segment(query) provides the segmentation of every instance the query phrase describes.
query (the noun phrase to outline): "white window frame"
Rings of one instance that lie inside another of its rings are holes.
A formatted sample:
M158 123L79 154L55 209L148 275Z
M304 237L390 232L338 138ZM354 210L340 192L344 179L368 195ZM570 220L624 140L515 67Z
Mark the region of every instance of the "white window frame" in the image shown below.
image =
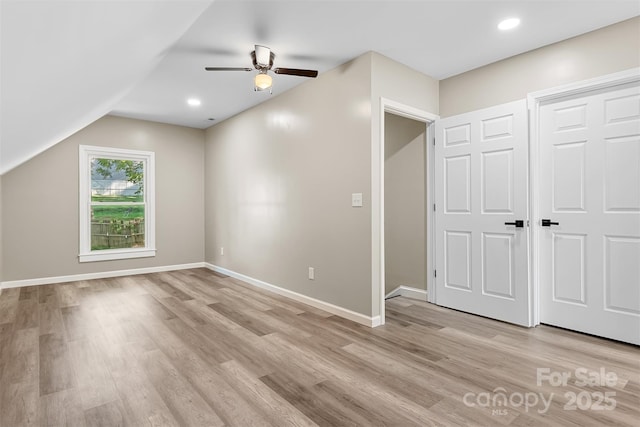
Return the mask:
M79 219L80 227L79 262L87 262L152 257L156 255L155 228L155 152L93 146L79 145ZM145 248L126 248L91 251L91 244L91 161L93 157L122 160L131 160L143 162L144 168L143 182L145 207Z

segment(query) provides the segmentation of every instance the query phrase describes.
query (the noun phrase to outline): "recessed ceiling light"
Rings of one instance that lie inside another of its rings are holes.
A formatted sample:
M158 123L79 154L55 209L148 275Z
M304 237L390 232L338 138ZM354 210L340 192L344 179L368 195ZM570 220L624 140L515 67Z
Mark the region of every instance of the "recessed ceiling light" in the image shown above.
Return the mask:
M498 25L498 29L504 31L512 29L516 27L520 24L520 19L518 18L508 18L501 21Z
M201 101L199 99L193 98L191 98L187 100L188 105L195 107L201 105Z

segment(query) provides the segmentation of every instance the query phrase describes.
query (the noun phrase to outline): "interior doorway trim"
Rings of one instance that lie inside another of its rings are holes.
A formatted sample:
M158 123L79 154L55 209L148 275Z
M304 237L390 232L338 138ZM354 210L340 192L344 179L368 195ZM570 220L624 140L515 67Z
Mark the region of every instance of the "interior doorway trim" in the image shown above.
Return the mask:
M539 149L540 145L539 138L539 110L541 105L575 96L579 96L599 90L608 90L622 85L640 83L640 67L577 82L529 93L527 97L527 101L530 118L529 138L530 138L529 152L530 188L530 201L531 235L530 283L532 283L530 299L532 305L531 314L531 324L535 326L540 324L540 301L539 297L540 287L539 277L540 259L540 229L538 225L540 221L539 207L540 197L539 179L540 167Z
M426 206L430 207L433 203L433 146L431 142L435 136L432 125L440 116L382 97L380 97L379 138L373 138L372 145L372 166L371 170L372 182L372 299L373 318L378 311L380 321L375 326L385 324L385 262L384 223L384 187L385 113L390 113L410 119L425 123L426 129L426 171L427 183ZM426 217L427 272L433 271L434 265L432 235L434 215L432 209L426 209ZM427 274L428 301L433 301L433 290L431 274Z

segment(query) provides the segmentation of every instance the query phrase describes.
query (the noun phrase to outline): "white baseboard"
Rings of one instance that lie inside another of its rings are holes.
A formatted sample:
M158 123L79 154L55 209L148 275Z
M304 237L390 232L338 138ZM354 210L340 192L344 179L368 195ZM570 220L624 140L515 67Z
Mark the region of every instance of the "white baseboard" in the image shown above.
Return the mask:
M428 294L426 290L419 289L407 286L401 285L386 295L385 298L386 299L393 297L400 296L406 297L423 301L428 301Z
M98 279L151 273L160 272L180 270L206 267L202 261L197 263L153 267L134 269L101 272L72 275L41 278L10 281L5 281L0 283L0 289L39 285L61 283L85 280Z
M211 270L243 281L249 284L306 304L369 327L375 327L380 325L380 316L370 317L333 304L329 303L286 289L218 266L209 263L205 263L205 267Z

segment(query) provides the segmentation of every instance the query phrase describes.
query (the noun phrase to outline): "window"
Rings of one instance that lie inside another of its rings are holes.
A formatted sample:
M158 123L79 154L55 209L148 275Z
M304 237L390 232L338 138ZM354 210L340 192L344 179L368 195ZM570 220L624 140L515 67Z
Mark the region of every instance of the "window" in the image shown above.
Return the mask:
M80 209L80 251L79 258L80 262L87 262L155 256L154 195L154 153L150 152L80 145L79 149Z

